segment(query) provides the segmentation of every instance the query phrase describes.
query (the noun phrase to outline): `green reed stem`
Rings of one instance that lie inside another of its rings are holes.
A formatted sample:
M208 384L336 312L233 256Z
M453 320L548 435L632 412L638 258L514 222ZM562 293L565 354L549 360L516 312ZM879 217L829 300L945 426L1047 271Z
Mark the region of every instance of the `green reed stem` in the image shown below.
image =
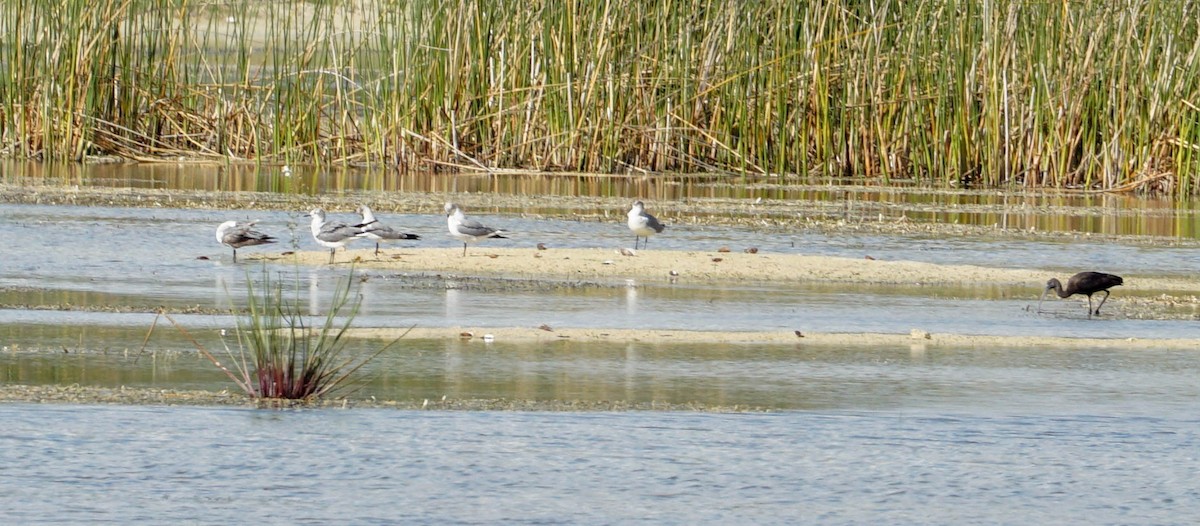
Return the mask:
M561 170L611 172L720 172L940 184L1156 191L1184 196L1200 192L1195 181L1200 7L1190 2L1139 0L1124 3L1024 2L1018 0L827 2L688 0L552 2L349 0L196 2L189 0L29 0L0 6L0 152L23 157L60 160L108 154L141 160L220 158L270 163L375 164L415 170L435 168Z

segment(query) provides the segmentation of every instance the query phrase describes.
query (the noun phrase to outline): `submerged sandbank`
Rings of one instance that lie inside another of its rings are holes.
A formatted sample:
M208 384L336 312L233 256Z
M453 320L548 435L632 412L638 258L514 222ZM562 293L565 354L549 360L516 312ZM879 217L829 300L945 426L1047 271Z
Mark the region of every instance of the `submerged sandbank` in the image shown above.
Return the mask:
M511 327L505 328L462 327L418 328L360 328L350 330L348 336L389 340L401 337L408 339L458 339L483 346L496 343L555 342L599 343L604 342L638 342L654 344L751 344L854 347L889 346L904 348L947 348L980 347L1027 348L1041 347L1066 348L1117 348L1122 349L1177 348L1200 349L1200 339L1173 338L1151 339L1127 338L1076 338L1049 336L1017 336L950 334L932 333L916 328L906 334L870 333L826 333L803 331L716 331L639 329L569 328L542 327L538 328Z

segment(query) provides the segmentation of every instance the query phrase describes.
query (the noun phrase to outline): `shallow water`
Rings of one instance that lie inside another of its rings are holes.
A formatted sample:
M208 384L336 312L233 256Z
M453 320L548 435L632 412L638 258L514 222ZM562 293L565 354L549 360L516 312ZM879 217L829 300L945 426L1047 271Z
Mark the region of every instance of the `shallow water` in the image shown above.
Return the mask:
M1041 291L1038 283L1027 288L822 285L698 287L653 280L634 281L634 287L565 287L550 291L504 286L455 288L438 277L430 281L388 272L365 271L363 324L367 326L531 326L756 330L803 330L827 332L907 332L914 327L933 332L1121 337L1196 337L1200 327L1185 321L1114 319L1098 323L1083 318L1079 301L1047 302L1050 315L1037 316L1030 311ZM0 205L0 243L24 248L36 239L37 250L14 250L0 269L0 300L9 304L131 305L148 310L159 305L217 308L240 300L246 274L262 271L257 264L231 264L228 249L217 244L211 231L230 213L198 210L15 205ZM725 227L681 227L653 240L653 247L665 249L752 245L774 252L830 255L950 263L1056 267L1068 246L1024 240L936 240L898 236L804 233L782 236ZM1079 242L1069 245L1069 251L1096 268L1119 273L1186 274L1179 261L1200 260L1200 249ZM521 233L506 246L532 246L538 242L567 247L625 246L629 234L622 224L523 219L506 216L480 216ZM7 309L0 311L0 325L149 325L152 314ZM318 313L346 268L297 268L271 267L298 285L301 299ZM298 228L299 214L256 212L263 229L280 237L280 248L316 249L305 230ZM387 221L424 236L419 246L452 247L458 243L441 233L444 226L441 216L388 216ZM179 317L188 324L231 326L210 316Z
M234 523L256 518L289 523L483 523L506 522L799 523L1077 523L1187 523L1200 514L1197 449L1200 354L1185 349L929 348L920 345L829 347L794 345L435 341L405 339L371 364L357 396L407 400L500 399L644 402L768 408L775 414L419 412L388 410L271 410L0 404L0 508L11 523ZM10 248L0 273L0 319L0 383L216 390L233 386L181 336L163 322L142 348L157 305L219 309L240 300L241 283L258 265L236 265L212 237L216 223L229 219L256 219L287 248L315 249L298 211L291 213L0 204L0 242ZM529 326L907 333L911 329L974 334L1128 337L1200 337L1195 321L1138 320L1115 316L1086 321L1078 301L1049 302L1047 316L1029 312L1041 288L946 286L854 286L842 284L693 286L646 280L625 287L567 286L546 291L511 283L461 282L367 271L360 326ZM764 251L1071 270L1084 266L1125 274L1184 275L1200 254L1195 248L1098 243L860 235L799 231L784 236L737 228L679 225L652 240L651 250L757 246ZM506 247L628 246L628 233L615 210L613 222L572 222L483 214L477 217L518 232ZM345 268L271 268L296 285L301 303L319 314ZM215 352L231 341L228 316L178 313L175 317ZM384 215L387 222L425 236L419 246L453 247L439 215ZM167 187L216 185L213 189L258 189L265 182L177 173ZM1084 226L1129 234L1128 217L1114 210L1111 222ZM44 310L19 306L106 306L120 312ZM1189 221L1190 208L1166 220L1174 236ZM879 202L879 214L911 213L893 202ZM491 180L495 191L516 192L521 184ZM639 187L596 187L588 192L640 192ZM380 341L357 341L350 351L366 352ZM454 179L457 191L487 180ZM95 172L75 184L106 184ZM954 217L986 217L987 209Z
M231 408L0 405L0 505L14 524L46 522L203 522L222 525L257 518L304 524L495 522L654 522L660 524L819 522L826 524L981 524L1099 522L1118 524L1179 524L1200 511L1200 483L1195 482L1200 421L1191 415L1200 397L1200 354L1190 351L1100 349L860 347L651 345L642 343L520 345L451 341L404 341L370 365L372 380L355 395L388 399L503 398L759 406L781 411L775 414L427 412L383 410L272 411ZM0 354L4 382L214 389L230 385L196 354Z
M1199 420L1186 416L1133 417L1079 413L1046 415L976 413L837 411L770 414L413 412L381 410L331 411L281 411L193 408L38 406L0 404L0 504L13 524L131 522L228 524L262 520L298 524L609 523L695 524L700 523L944 524L1077 523L1180 524L1200 515L1200 494L1196 481Z
M868 346L814 346L799 340L794 344L583 343L566 341L520 343L402 339L364 368L353 396L386 400L507 399L629 403L755 407L780 410L938 409L959 412L1046 412L1073 411L1157 415L1187 410L1200 398L1200 354L1188 349L1097 349L926 347L919 344ZM12 383L219 390L233 388L232 383L176 333L167 331L156 345L142 350L143 330L93 332L88 338L115 344L108 349L80 350L73 341L62 341L63 353L0 352L0 381ZM381 340L353 341L347 352L361 356L387 343ZM224 363L231 363L219 338L200 338ZM225 344L236 349L235 338L227 335Z
M305 524L557 522L786 523L860 524L864 522L968 524L1101 522L1127 524L1177 524L1200 514L1200 485L1195 480L1200 421L1191 416L1200 395L1200 355L1191 350L1006 348L923 349L919 345L840 348L797 345L575 344L571 342L529 344L404 340L369 366L370 381L355 394L389 399L498 398L757 406L782 411L776 414L425 412L386 410L267 410L214 408L0 404L0 507L12 523L140 522L225 524L256 519ZM138 331L109 329L97 339L132 343L130 353L0 353L0 382L212 389L231 387L209 363L192 353L137 349Z
M229 165L218 168L201 164L129 164L65 165L0 161L0 183L64 186L235 192L263 192L308 195L391 192L474 193L584 197L617 197L655 201L685 201L697 199L743 200L743 216L772 215L770 200L802 201L812 203L822 219L904 219L919 222L957 223L1010 229L1126 235L1145 235L1200 240L1200 223L1196 220L1200 205L1195 201L1143 197L1132 194L1048 193L982 190L950 190L926 187L918 183L893 180L885 187L873 180L844 180L821 178L806 180L753 176L660 174L627 176L606 174L479 173L439 174L421 173L399 174L392 170L293 167L287 175L280 166ZM767 199L767 204L759 208L749 203ZM538 209L514 210L502 211L540 213Z

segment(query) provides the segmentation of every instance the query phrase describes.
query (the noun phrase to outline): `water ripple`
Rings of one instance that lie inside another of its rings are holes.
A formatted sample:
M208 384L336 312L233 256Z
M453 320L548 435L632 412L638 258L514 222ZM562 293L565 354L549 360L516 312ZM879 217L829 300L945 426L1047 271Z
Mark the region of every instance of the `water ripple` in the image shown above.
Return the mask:
M0 409L6 428L0 437L0 498L9 521L27 524L58 522L243 522L255 518L279 522L361 524L636 522L683 524L730 522L775 523L951 523L1076 522L1079 517L1104 517L1113 523L1171 524L1200 512L1196 478L1199 421L1191 418L1075 414L1046 416L971 415L921 412L800 412L769 415L729 415L633 413L419 413L376 410L283 412L227 409L4 405Z

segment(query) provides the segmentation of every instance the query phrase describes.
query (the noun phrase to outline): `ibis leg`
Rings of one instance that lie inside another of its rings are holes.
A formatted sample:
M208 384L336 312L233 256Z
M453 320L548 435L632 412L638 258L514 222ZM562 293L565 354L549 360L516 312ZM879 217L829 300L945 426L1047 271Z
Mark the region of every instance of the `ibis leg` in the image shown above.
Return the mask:
M1110 293L1108 290L1104 290L1105 296L1101 299L1100 304L1096 307L1095 311L1094 311L1096 315L1099 315L1100 308L1102 307L1104 303L1107 299Z

